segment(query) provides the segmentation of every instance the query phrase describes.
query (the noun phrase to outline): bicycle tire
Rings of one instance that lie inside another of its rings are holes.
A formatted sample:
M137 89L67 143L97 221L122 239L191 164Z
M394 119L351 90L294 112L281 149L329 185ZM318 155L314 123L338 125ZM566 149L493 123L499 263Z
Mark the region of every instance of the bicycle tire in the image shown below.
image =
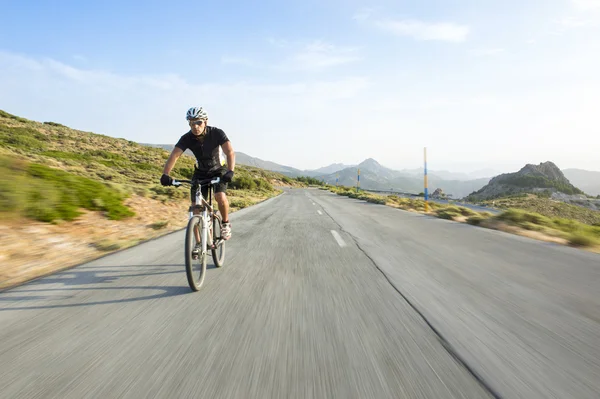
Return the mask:
M201 229L201 225L203 222L200 216L195 215L190 219L186 230L185 251L185 259L187 279L190 287L193 291L199 291L199 290L203 284L205 278L207 262L207 254L200 254L197 260L192 259L192 251L195 246L195 241L194 228L198 227L200 233ZM193 267L194 265L194 261L200 262L200 274L196 280Z
M217 247L211 249L212 253L213 262L217 268L221 268L223 266L225 257L225 241L221 239ZM214 217L213 226L213 246L215 241L215 237L221 237L221 218L219 214L215 213ZM218 234L217 231L217 225L218 227Z

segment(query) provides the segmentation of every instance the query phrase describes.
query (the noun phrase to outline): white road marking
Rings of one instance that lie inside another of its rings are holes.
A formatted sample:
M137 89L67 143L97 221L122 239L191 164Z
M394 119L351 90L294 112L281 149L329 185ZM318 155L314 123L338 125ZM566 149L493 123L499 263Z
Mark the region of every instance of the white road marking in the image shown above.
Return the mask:
M319 210L317 210L318 214L321 215L322 215L322 212Z
M331 230L331 232L333 236L339 245L340 247L344 247L347 245L337 231L333 230Z

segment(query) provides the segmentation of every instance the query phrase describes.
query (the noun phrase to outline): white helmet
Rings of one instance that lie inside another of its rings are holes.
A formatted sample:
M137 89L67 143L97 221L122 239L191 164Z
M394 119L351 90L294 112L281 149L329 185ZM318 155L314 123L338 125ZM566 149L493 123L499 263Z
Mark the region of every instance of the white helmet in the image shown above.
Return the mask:
M187 120L196 119L207 119L208 117L207 113L203 109L202 107L192 107L187 111L186 118Z

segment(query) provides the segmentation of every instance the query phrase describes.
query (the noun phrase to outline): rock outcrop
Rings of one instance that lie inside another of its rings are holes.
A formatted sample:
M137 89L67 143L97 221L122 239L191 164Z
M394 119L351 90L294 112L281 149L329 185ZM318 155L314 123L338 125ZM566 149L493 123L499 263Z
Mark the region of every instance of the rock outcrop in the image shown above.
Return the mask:
M493 178L486 186L468 196L466 200L473 201L477 201L503 197L523 193L546 193L550 196L554 193L561 193L569 195L585 194L580 190L571 184L558 167L553 162L545 162L538 165L528 164L515 173L502 174Z

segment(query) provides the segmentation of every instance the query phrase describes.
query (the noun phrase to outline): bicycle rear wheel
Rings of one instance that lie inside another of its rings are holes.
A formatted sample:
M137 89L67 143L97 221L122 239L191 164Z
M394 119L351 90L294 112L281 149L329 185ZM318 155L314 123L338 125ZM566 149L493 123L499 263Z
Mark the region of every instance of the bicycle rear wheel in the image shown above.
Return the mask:
M212 253L212 257L215 265L218 268L222 267L224 263L225 253L225 241L221 237L221 229L222 223L220 215L216 212L213 218L213 248L211 248Z
M202 240L201 230L203 222L200 216L195 215L189 220L186 232L185 249L186 274L190 288L194 291L198 291L201 287L204 281L207 263L207 254L200 249L198 254L198 258L194 259L192 252L196 246L195 232L197 231Z

